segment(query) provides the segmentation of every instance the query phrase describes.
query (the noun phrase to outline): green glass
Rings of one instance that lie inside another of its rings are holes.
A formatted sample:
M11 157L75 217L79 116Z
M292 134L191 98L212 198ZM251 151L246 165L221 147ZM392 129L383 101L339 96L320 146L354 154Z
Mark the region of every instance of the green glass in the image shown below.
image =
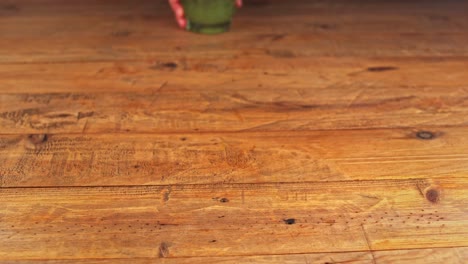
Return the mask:
M231 21L236 9L235 0L181 0L184 10L187 20L187 30L198 33L207 34L217 34L225 32L229 30L231 25Z

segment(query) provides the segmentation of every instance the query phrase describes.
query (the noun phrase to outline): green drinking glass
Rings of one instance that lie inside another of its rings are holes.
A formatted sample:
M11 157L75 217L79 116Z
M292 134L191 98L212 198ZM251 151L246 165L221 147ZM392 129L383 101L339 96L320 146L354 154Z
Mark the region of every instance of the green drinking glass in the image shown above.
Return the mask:
M208 34L217 34L225 32L230 29L232 18L236 10L235 0L182 0L181 3L182 3L187 21L187 30L197 33Z

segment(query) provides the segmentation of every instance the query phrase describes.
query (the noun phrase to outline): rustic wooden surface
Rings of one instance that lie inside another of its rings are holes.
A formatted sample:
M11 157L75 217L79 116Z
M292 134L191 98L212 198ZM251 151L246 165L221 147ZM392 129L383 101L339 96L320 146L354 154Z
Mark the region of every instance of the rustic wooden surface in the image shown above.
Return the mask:
M385 263L466 263L468 256L468 38L467 1L369 1L361 0L299 1L251 1L237 14L232 32L214 37L191 34L177 29L165 0L90 0L70 1L48 0L0 0L0 263Z

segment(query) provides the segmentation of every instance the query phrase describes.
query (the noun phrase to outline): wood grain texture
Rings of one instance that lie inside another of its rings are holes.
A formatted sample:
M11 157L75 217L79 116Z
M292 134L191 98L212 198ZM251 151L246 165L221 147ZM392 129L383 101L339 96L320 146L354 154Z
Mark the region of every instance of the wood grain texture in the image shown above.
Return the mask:
M432 249L412 250L390 251L378 251L374 252L375 260L379 263L400 263L404 264L417 263L431 263L435 264L440 263L465 263L468 258L468 248L464 247L459 248L446 248Z
M468 168L466 146L468 142L468 128L433 128L429 129L411 129L284 132L265 133L261 132L239 133L176 134L164 135L147 134L39 135L0 135L1 186L6 187L132 185L247 183L290 182L311 182L386 179L413 179L420 178L443 179L447 177L464 177Z
M213 37L193 35L177 29L166 0L86 0L74 1L46 0L0 1L0 263L318 263L386 263L465 263L468 258L468 212L466 206L468 182L468 33L467 1L372 1L246 0L230 33Z
M278 59L262 59L260 65L248 65L256 56L233 61L219 60L167 61L140 63L45 64L8 66L0 68L0 124L3 128L2 133L92 133L115 132L148 132L253 131L384 128L428 126L452 126L468 124L468 88L465 81L468 77L466 60L432 61L424 60L407 60L295 59L285 63Z
M166 1L112 1L112 8L108 1L88 1L64 5L49 1L18 1L0 8L5 14L0 16L0 62L9 65L0 68L0 124L3 133L63 133L245 131L386 128L428 126L455 126L468 124L467 97L466 27L468 20L463 11L468 6L462 1L427 2L423 4L358 1L336 1L332 4L310 1L297 1L292 5L276 1L261 5L247 5L235 20L240 22L232 33L210 38L175 30ZM268 15L275 17L274 23L264 17Z
M339 263L366 264L376 262L380 264L407 263L412 263L419 262L433 264L447 263L460 264L464 264L468 256L468 248L464 247L458 248L444 248L403 250L381 251L374 252L374 256L369 252L324 253L306 254L273 255L255 256L216 257L169 258L138 258L116 259L75 259L69 260L65 259L57 260L46 260L42 259L36 260L14 260L3 262L6 264L16 264L21 263L26 264L49 263L76 263L99 264L122 264L130 262L138 264L163 263L179 263L183 264L200 263L206 263L210 264L219 263L227 264L248 263L258 263L262 264L277 263L293 264L300 263L314 264Z
M0 57L2 63L58 61L113 61L173 57L174 53L168 51L182 52L186 56L196 56L206 58L228 58L248 50L276 50L293 52L299 56L319 56L408 57L415 56L452 57L468 55L468 37L466 33L467 19L464 12L468 5L463 1L445 1L441 4L427 1L423 4L400 2L396 4L365 1L350 3L344 0L328 5L318 1L296 1L296 7L276 1L269 2L265 5L249 6L236 17L234 29L236 34L226 34L213 38L203 38L176 30L166 1L143 0L139 1L113 1L111 7L108 1L88 1L58 6L56 1L18 1L3 8L0 24L5 36L0 41Z
M468 246L466 239L467 233L466 208L459 207L468 197L466 191L468 183L463 177L444 180L408 180L331 182L325 183L239 184L115 187L48 188L44 189L4 188L0 189L3 204L1 230L0 258L5 259L30 259L60 256L76 258L175 257L220 256L309 253L423 248L437 247Z

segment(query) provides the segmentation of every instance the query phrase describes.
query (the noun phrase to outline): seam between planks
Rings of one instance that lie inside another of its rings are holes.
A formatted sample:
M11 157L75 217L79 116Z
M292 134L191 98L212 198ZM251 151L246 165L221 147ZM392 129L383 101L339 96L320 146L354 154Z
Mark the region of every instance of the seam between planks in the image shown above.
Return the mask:
M38 131L34 133L0 133L0 136L4 136L27 135L34 134L61 135L137 135L182 135L191 134L195 135L226 134L243 134L266 133L276 134L285 133L296 133L319 132L334 132L332 131L340 132L342 131L347 132L358 131L399 130L414 129L412 130L423 129L443 129L460 128L464 129L468 128L468 123L461 125L426 125L422 124L419 126L404 126L382 127L356 128L347 128L325 129L316 129L294 130L255 130L247 129L239 130L201 131L196 131L190 130L149 132L124 132L126 131L118 132L93 132L89 133L77 132L54 132L50 133L42 131Z
M290 256L299 255L320 254L359 253L370 253L369 250L358 250L356 251L328 251L306 252L299 253L269 254L262 254L230 255L221 255L223 256L215 255L186 256L180 256L176 257L172 256L165 257L165 259L182 259L205 258L218 258L241 257L269 256ZM134 257L130 258L85 258L79 259L75 258L67 259L66 258L54 259L50 258L46 259L35 259L37 258L29 259L21 259L23 258L15 259L2 259L5 260L29 260L33 261L50 260L112 260L116 260L123 259L121 260L132 259L139 259L143 260L148 259L148 260L157 259L162 259L157 257ZM384 252L407 251L412 251L432 249L468 249L468 247L464 246L442 246L438 247L404 248L397 248L381 250L374 250L374 252Z
M250 183L235 183L231 182L227 183L211 183L189 184L160 184L138 185L81 185L72 186L74 185L54 186L2 186L0 189L64 189L69 188L71 189L76 188L91 189L95 188L97 189L102 188L117 189L130 188L128 189L148 188L175 187L181 187L208 188L212 189L213 186L222 186L234 188L242 188L246 186L260 186L262 185L267 186L290 185L329 184L341 184L345 183L363 185L361 184L380 183L396 183L417 184L421 182L421 180L427 180L431 179L423 177L419 178L396 179L365 180L319 181L284 182L272 182ZM467 179L464 177L447 177L442 180L450 182L450 181L458 179L463 180Z

